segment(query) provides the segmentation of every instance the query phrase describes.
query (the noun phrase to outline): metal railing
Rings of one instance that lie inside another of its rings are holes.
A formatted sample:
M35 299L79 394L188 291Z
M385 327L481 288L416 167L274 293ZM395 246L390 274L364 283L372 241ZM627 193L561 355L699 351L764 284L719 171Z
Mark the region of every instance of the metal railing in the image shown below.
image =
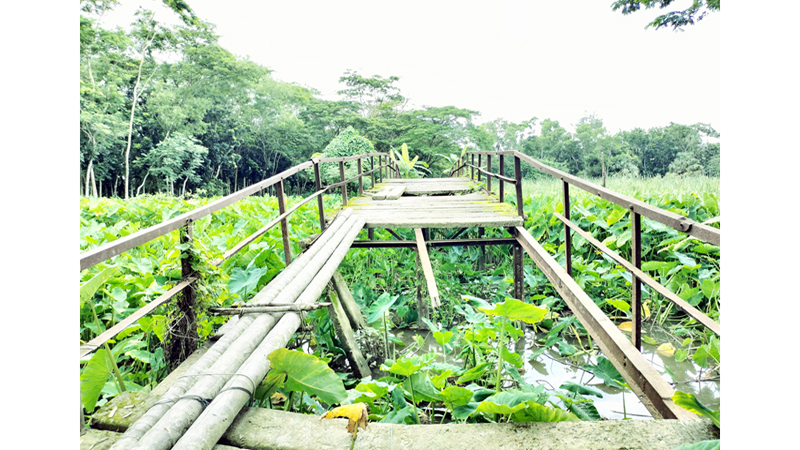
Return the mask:
M135 322L171 300L179 293L183 293L184 299L180 303L189 309L195 302L194 284L201 278L191 269L192 251L192 223L274 185L279 205L279 215L266 225L241 241L212 264L219 266L275 226L280 223L285 262L287 266L291 263L292 257L289 239L288 217L303 205L316 198L321 232L326 228L323 198L325 193L337 188L341 189L342 205L347 206L347 185L357 180L359 195L363 194L363 178L369 176L372 186L393 174L398 177L399 172L393 160L387 153L377 152L346 157L318 158L307 161L206 205L166 221L84 252L80 254L80 271L85 270L116 256L179 229L182 243L190 244L181 250L182 279L169 290L80 347L80 358L91 353ZM297 173L313 167L316 191L287 210L284 195L284 180ZM323 186L319 165L326 163L339 163L340 182ZM344 162L357 161L357 175L345 180ZM364 171L361 163L368 158L370 162L370 170ZM192 339L184 336L178 339ZM379 160L375 166L375 157ZM197 328L189 326L189 330Z

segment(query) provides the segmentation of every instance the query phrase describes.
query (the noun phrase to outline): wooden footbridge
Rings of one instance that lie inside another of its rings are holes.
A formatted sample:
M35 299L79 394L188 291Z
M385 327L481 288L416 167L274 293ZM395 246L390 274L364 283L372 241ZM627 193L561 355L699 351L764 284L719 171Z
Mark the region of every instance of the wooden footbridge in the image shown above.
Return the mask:
M721 327L641 271L641 215L718 246L719 230L611 191L549 167L519 152L469 152L454 165L448 178L400 179L398 168L385 152L341 158L313 159L203 207L86 252L80 255L81 271L177 229L187 245L182 271L184 278L169 291L80 348L81 358L92 352L140 318L174 299L175 320L169 327L180 339L166 352L173 368L188 358L169 379L168 388L158 389L147 399L129 406L112 401L92 417L91 428L115 430L114 439L90 444L96 449L223 449L219 439L229 435L232 424L242 427L240 414L269 370L268 354L286 345L302 323L299 308L316 303L330 284L343 300L329 307L333 317L347 317L336 331L346 335L359 326L359 313L344 305L348 289L336 271L351 247L407 247L417 249L433 309L441 303L426 249L439 246L506 245L513 246L514 296L523 300L523 250L531 257L655 418L696 420L696 416L672 403L673 389L641 355L641 285L645 283L718 335ZM272 228L280 224L287 267L242 308L252 312L229 320L217 339L198 350L194 316L197 275L192 268L192 223L241 199L271 187L279 199L279 216L214 262L218 266ZM571 277L570 230L579 233L633 274L632 303L634 329L631 339L622 334ZM565 214L556 216L566 225L566 267L562 267L524 228L521 168L522 161L563 181ZM569 187L573 185L627 208L632 216L633 261L627 261L570 222ZM317 199L320 232L300 255L291 255L287 217L312 199ZM284 180L306 168L314 171L316 192L287 209L284 198ZM332 219L325 216L322 195L339 189L343 203ZM339 164L339 181L323 187L320 165ZM356 345L349 344L350 363L357 375L369 375ZM507 230L508 237L483 238L483 229L493 227ZM396 240L375 240L373 229L387 229ZM396 229L414 229L415 240L402 240ZM448 230L449 239L432 239L432 229ZM506 203L505 185L513 186L514 204ZM459 238L466 230L479 229L478 237ZM123 421L113 418L124 408L132 409ZM358 196L348 199L348 189L357 185ZM355 166L351 178L345 178L346 165ZM274 424L271 432L280 434L281 424ZM505 157L513 161L513 169L505 166ZM84 415L81 409L81 430L85 430ZM357 239L364 228L367 239Z

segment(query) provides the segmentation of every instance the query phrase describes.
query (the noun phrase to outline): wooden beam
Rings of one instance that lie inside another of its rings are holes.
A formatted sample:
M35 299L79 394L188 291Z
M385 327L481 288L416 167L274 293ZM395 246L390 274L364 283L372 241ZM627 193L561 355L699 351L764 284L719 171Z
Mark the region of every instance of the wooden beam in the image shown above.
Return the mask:
M539 267L568 306L598 344L602 352L613 364L633 391L642 401L654 418L675 419L696 419L696 415L675 404L671 398L675 394L672 388L594 302L539 243L522 227L514 227L514 231L516 238L535 263Z
M331 303L328 307L329 316L351 366L356 374L361 378L371 377L371 372L368 365L356 342L354 334L348 317L342 305L341 299L337 295L332 282L328 287L327 291L327 295Z
M441 304L439 300L439 294L433 273L431 264L423 236L422 229L420 228L414 228L415 233L417 248L420 260L427 283L429 295L431 298L431 303L433 308L438 308Z
M364 318L349 289L346 284L344 279L338 270L334 274L332 280L333 285L340 300L343 308L349 320L352 329L356 330L361 329L366 329L368 325L366 323Z

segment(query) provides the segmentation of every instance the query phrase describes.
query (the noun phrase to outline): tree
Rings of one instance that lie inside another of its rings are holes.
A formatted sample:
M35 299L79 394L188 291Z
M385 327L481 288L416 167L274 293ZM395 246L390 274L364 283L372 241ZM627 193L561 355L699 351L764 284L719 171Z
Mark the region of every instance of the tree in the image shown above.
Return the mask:
M692 5L687 9L680 11L674 11L658 16L644 28L654 27L657 29L670 26L675 30L682 30L682 26L692 25L706 17L710 11L720 11L720 0L693 0ZM617 11L621 9L622 14L627 15L640 10L643 6L646 9L656 8L664 9L674 2L674 0L617 0L612 5L612 10Z
M394 116L406 101L405 97L401 95L399 89L393 84L400 79L396 76L389 76L387 79L375 74L372 78L366 78L349 69L338 81L345 84L348 88L338 91L337 93L360 105L360 113L365 117L374 117L380 115Z
M208 152L206 148L198 144L196 140L181 133L174 133L173 135L161 142L141 159L137 160L137 165L147 167L148 172L154 175L163 177L166 186L169 190L170 194L174 194L174 183L179 180L184 179L181 194L185 196L187 181L198 183L201 179L196 171L203 163Z

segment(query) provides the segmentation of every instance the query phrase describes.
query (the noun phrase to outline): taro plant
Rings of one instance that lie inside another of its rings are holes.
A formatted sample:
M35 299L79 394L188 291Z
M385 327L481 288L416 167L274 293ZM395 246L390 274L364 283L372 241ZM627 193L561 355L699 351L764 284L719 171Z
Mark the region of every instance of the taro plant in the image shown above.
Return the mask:
M426 172L429 173L431 172L427 169L428 165L424 162L420 161L418 165L417 163L420 156L416 156L412 159L410 159L407 144L403 143L401 147L401 151L399 157L395 157L395 151L392 147L390 150L390 155L393 161L396 165L400 173L401 178L418 178Z

